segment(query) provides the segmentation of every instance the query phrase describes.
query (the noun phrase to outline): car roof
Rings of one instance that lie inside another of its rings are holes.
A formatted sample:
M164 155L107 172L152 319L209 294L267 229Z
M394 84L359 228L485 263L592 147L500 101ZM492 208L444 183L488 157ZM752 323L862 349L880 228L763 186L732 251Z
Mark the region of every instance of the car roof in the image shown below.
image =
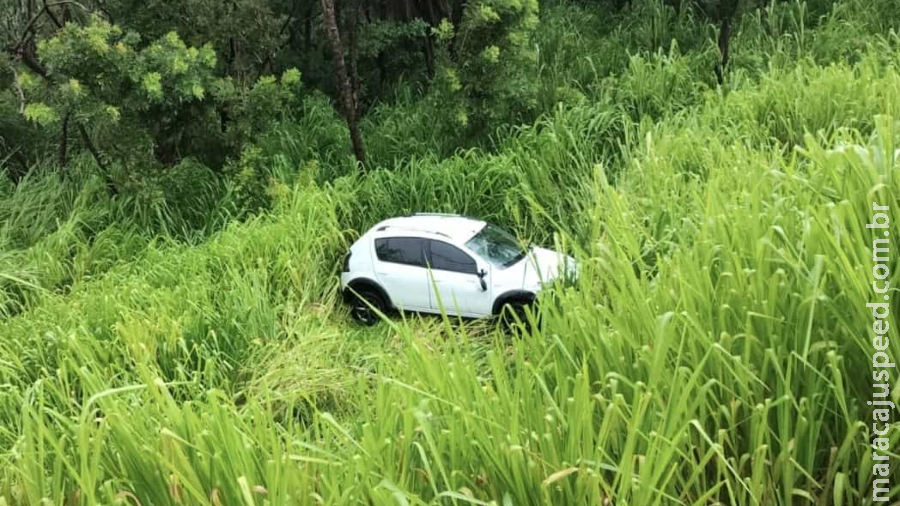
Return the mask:
M486 225L486 221L458 215L432 214L419 213L414 215L391 218L378 223L374 228L376 234L389 236L401 231L444 236L454 242L462 243L468 240Z

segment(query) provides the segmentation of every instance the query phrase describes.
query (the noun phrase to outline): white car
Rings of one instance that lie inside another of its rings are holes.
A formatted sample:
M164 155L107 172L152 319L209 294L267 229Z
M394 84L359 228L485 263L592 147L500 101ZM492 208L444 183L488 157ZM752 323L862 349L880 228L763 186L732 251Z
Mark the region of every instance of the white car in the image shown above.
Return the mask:
M378 312L385 313L392 310L407 312L441 313L470 318L498 316L505 307L512 309L523 319L525 307L534 302L542 286L567 273L577 275L574 258L548 249L532 246L525 248L509 233L486 221L455 215L418 213L410 216L391 218L374 225L352 245L344 260L341 276L341 291L345 301L350 304L353 317L362 324L371 325L379 320Z

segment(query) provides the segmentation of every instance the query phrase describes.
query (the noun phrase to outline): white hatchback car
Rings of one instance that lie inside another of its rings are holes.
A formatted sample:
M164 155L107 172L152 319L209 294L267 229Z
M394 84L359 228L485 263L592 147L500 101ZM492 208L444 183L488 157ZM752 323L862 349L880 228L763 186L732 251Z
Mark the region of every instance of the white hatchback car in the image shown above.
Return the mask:
M341 291L346 302L350 304L354 319L369 326L379 320L378 312L385 313L391 311L439 313L472 318L497 316L505 307L516 311L521 320L524 316L524 308L534 302L542 286L565 274L578 275L574 258L548 249L533 246L525 248L509 233L485 221L457 215L419 213L410 216L391 218L374 225L352 245L344 260L341 278Z

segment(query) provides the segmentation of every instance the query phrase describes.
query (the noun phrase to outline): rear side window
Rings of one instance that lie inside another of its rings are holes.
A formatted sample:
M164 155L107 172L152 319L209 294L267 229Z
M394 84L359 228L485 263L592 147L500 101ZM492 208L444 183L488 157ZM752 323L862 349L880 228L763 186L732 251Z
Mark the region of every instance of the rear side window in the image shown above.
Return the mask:
M477 271L475 260L467 254L455 246L439 241L430 241L430 248L431 264L433 269L449 271L470 274L475 274Z
M376 255L380 261L414 266L421 267L425 267L425 257L424 252L425 240L417 238L396 237L394 238L380 238L375 240Z

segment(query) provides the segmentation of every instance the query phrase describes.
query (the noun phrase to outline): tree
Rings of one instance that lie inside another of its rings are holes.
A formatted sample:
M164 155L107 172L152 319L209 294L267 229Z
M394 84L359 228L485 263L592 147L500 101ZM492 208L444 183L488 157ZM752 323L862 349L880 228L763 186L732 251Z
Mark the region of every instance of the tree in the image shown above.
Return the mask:
M37 41L43 36L60 28L73 17L69 7L75 6L79 9L86 9L83 4L68 0L61 0L49 3L44 0L38 8L36 0L0 0L0 11L4 12L3 21L0 25L0 43L7 56L2 65L12 76L11 82L18 104L17 110L20 116L25 110L25 96L20 75L20 67L23 66L40 76L47 78L47 70L38 60L36 55ZM60 124L57 158L62 166L66 163L68 153L69 115L64 115ZM24 125L17 125L19 132L30 128ZM25 144L33 143L30 138Z
M216 51L217 61L216 74L230 76L241 86L251 86L261 75L276 72L272 61L287 41L286 25L292 21L292 15L288 12L282 12L280 3L275 0L180 0L176 2L169 0L105 0L104 4L110 20L119 25L135 31L150 40L155 40L174 30L186 44L199 47L209 43Z
M354 155L360 164L365 168L365 151L361 134L358 126L356 103L351 83L347 73L342 46L336 20L334 0L322 0L323 17L326 31L331 47L333 58L333 64L339 87L339 92L344 115L348 126Z
M532 76L536 73L537 55L532 45L532 38L539 21L537 0L470 0L459 5L458 21L445 20L433 30L441 44L437 85L441 102L452 104L456 109L455 117L460 127L467 128L471 136L482 136L487 128L500 122L517 122L528 118L536 108L537 82Z
M262 76L252 87L242 88L229 76L216 76L217 55L209 43L198 48L186 45L174 31L146 44L138 33L125 30L94 14L86 25L67 24L52 37L36 44L37 72L23 68L17 76L26 103L21 111L26 119L44 127L61 129L60 164L65 167L66 132L72 126L113 189L117 186L111 181L111 163L128 177L139 177L148 170L173 166L186 157L193 157L210 167L222 167L228 158L239 156L241 146L263 131L289 107L300 84L300 73L294 69L284 72L279 84L273 76Z

